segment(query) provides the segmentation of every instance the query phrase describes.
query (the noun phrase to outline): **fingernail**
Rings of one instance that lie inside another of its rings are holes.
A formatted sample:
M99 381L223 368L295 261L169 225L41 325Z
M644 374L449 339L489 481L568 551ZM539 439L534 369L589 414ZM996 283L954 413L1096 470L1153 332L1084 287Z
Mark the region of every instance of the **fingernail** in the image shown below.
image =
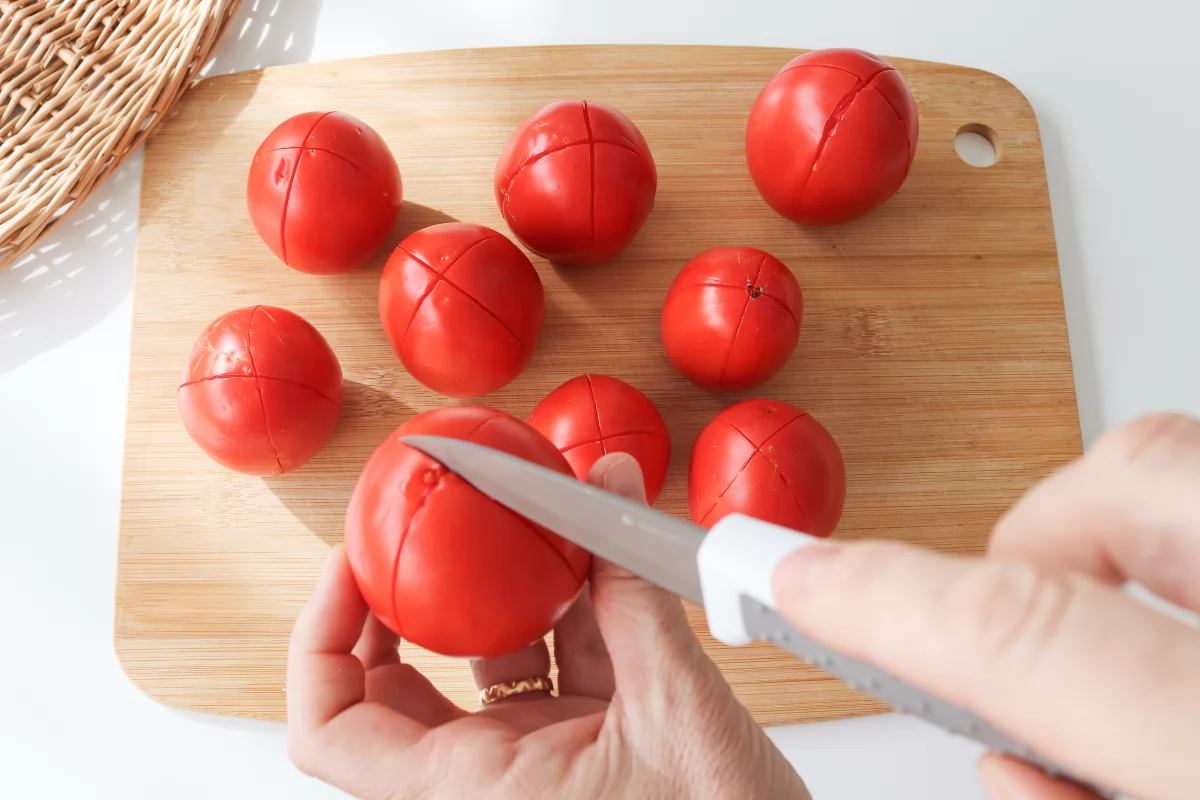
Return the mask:
M602 478L602 484L603 488L615 494L632 499L639 499L644 498L645 492L642 473L638 462L631 455L618 458L614 458L604 471Z
M776 595L794 597L818 587L833 561L842 551L841 544L821 542L809 545L788 556L776 566L773 577L773 585Z

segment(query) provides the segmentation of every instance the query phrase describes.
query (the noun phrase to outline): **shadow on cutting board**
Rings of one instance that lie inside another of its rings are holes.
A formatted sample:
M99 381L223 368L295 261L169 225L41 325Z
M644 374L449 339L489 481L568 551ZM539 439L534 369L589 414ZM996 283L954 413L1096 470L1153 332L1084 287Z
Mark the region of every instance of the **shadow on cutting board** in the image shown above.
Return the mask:
M343 405L338 424L331 438L312 460L294 473L264 478L265 483L292 515L314 535L331 547L342 541L345 513L356 481L366 460L389 433L413 416L414 411L389 393L359 382L346 380L343 389Z
M360 275L373 274L371 281L377 284L379 275L399 244L412 233L427 227L438 224L459 222L460 220L440 210L404 199L400 213L385 241L363 266L347 274L347 279Z

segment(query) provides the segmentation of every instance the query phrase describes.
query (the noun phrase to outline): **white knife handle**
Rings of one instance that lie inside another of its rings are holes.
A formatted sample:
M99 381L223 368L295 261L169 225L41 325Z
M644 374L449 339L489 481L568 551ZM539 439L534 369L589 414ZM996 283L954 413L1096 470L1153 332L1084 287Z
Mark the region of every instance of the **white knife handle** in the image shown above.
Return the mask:
M698 572L709 628L714 637L728 645L741 646L756 640L769 641L903 713L919 716L950 732L976 740L993 751L1021 759L1053 775L1080 783L1105 798L1116 798L1116 793L1082 783L1049 759L1044 758L973 713L900 680L869 663L846 657L795 630L778 614L771 586L772 576L781 559L820 540L815 537L740 515L729 515L709 530L697 553Z
M706 535L697 553L698 569L708 623L712 635L725 644L735 646L747 645L753 641L742 613L741 596L746 595L771 608L776 609L771 583L775 568L782 559L795 551L820 540L815 537L738 514L730 514L719 521Z

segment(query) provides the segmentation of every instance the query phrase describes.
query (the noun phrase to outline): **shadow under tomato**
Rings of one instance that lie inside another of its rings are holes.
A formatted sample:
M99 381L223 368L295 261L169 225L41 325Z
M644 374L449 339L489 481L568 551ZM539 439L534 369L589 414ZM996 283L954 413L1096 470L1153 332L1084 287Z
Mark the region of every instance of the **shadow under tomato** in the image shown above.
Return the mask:
M414 232L436 224L458 222L459 220L437 209L405 200L402 205L400 213L390 232L382 245L360 270L380 272L401 241Z
M343 405L337 426L326 445L303 467L289 474L264 478L264 482L295 518L314 535L332 547L342 541L345 514L355 483L364 464L385 437L414 414L412 409L389 393L356 381L345 381L343 389Z

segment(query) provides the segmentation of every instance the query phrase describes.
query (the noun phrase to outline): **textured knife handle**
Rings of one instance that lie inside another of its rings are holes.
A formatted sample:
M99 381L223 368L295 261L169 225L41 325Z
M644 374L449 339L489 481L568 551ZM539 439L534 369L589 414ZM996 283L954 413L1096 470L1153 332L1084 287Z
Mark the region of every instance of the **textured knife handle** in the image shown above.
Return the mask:
M973 713L950 703L896 678L868 663L841 655L792 628L774 609L746 595L740 595L740 605L746 630L756 639L772 643L840 679L848 685L889 705L900 712L920 717L950 732L975 740L995 752L1010 756L1038 767L1050 775L1074 781L1105 798L1117 798L1116 793L1103 790L1073 778L1068 772L996 728Z

